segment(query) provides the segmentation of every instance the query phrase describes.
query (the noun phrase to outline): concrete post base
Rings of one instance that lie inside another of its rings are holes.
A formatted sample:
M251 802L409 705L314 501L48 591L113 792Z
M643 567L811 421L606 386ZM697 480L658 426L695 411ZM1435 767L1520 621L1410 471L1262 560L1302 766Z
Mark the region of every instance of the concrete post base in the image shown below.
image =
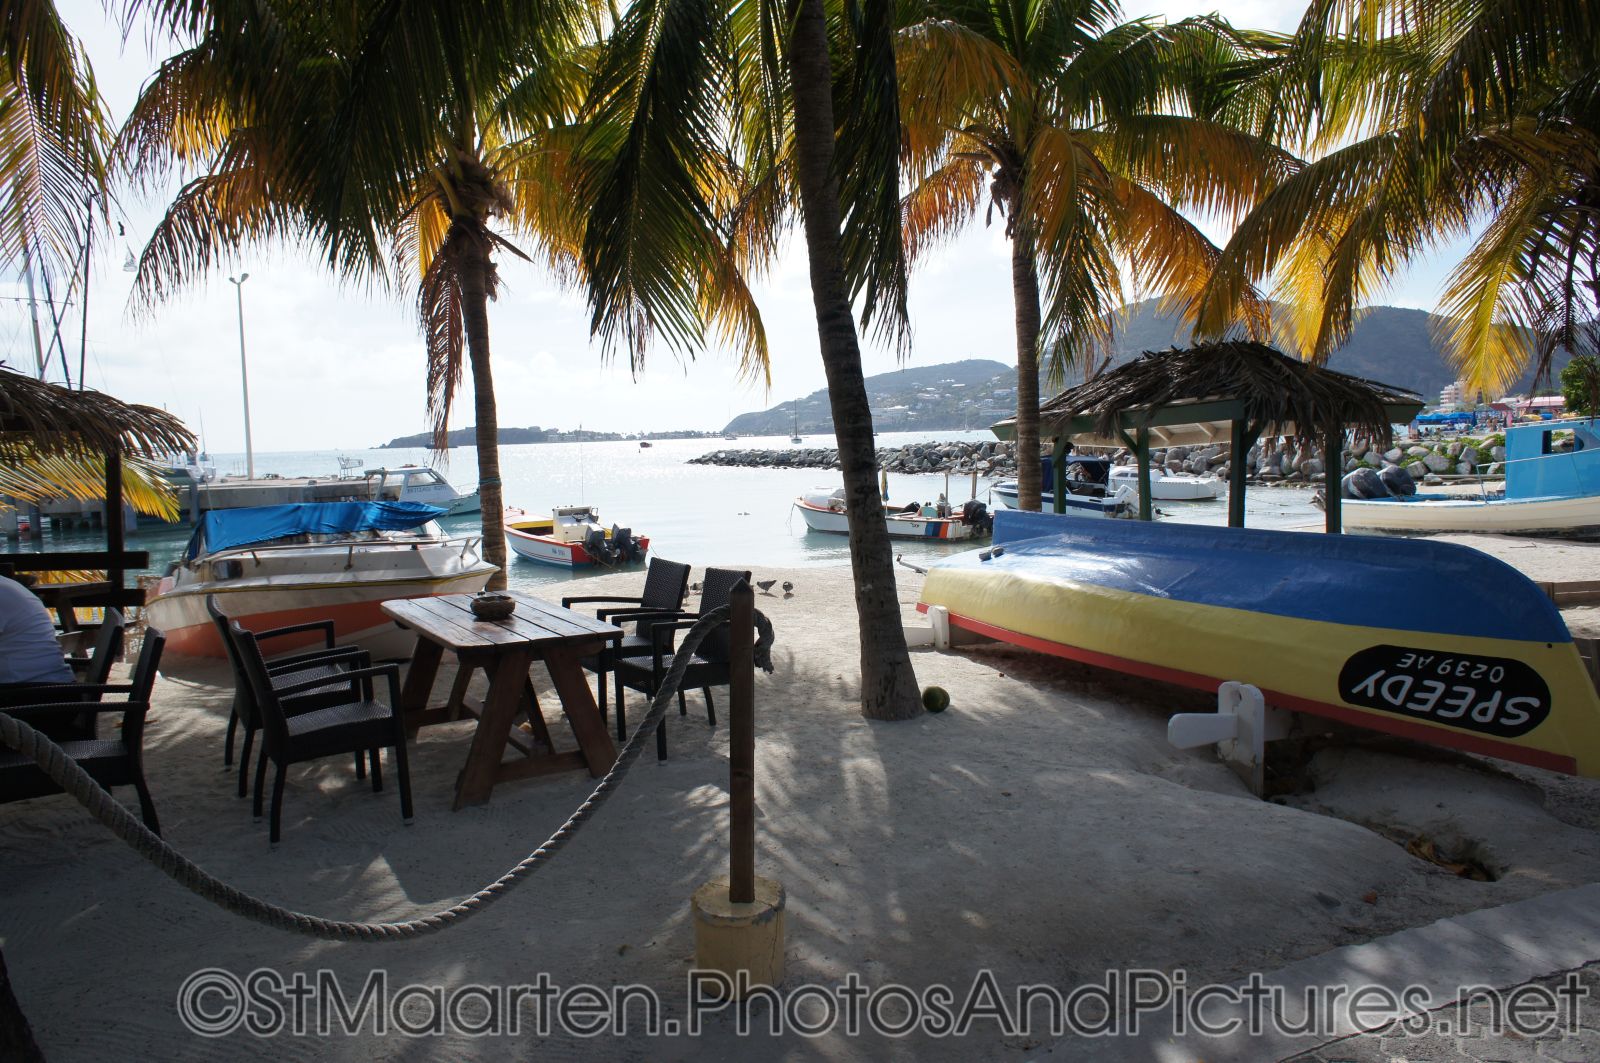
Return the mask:
M736 986L740 985L739 971L747 972L743 984L750 986L778 986L784 977L786 895L782 885L776 881L760 877L755 878L755 902L734 904L728 900L729 881L726 875L714 878L697 889L691 899L695 936L697 969L720 971Z

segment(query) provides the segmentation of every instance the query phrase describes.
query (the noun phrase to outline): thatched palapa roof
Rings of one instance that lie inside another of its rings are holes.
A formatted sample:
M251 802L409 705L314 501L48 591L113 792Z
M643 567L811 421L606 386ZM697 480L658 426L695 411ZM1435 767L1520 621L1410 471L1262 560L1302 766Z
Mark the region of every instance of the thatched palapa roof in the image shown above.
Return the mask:
M93 390L75 390L0 368L0 452L22 447L36 454L107 452L119 448L125 452L150 454L191 450L198 446L195 436L173 415L152 407L127 403Z
M1155 445L1189 444L1227 437L1228 423L1237 418L1265 434L1318 438L1329 430L1349 427L1372 439L1387 440L1392 423L1408 421L1421 407L1421 399L1411 392L1305 363L1258 342L1225 341L1147 353L1040 404L1040 437L1065 436L1107 445L1124 445L1118 429L1128 433L1149 425ZM1014 434L1014 417L993 426L996 434L1006 439Z

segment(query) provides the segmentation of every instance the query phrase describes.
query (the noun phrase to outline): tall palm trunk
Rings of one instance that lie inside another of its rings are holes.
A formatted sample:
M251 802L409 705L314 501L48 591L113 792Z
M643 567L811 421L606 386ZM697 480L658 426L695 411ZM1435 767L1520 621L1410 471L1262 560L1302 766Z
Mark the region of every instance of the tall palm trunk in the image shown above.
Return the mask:
M475 235L463 242L467 248L461 265L462 309L470 365L473 377L479 490L482 509L482 557L500 568L487 583L490 590L500 590L506 587L507 550L504 529L504 510L498 451L498 422L491 367L487 306L492 269L487 241Z
M1012 235L1012 271L1017 364L1016 450L1017 462L1017 503L1019 510L1041 510L1041 468L1039 458L1039 393L1038 350L1040 329L1039 281L1031 234L1026 225L1018 222Z
M834 169L834 119L831 92L831 68L822 0L799 0L789 56L794 97L797 166L813 300L845 488L850 548L861 644L861 712L870 719L906 719L922 713L917 683L905 643L890 544L877 482L877 464L869 402L864 383L858 341L844 278L838 181Z

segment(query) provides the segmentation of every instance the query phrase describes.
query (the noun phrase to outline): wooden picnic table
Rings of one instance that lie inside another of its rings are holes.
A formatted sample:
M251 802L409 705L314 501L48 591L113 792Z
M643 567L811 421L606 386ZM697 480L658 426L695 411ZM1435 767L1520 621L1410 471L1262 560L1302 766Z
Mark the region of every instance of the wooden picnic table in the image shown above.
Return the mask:
M386 601L381 609L419 639L401 694L401 707L408 731L470 715L478 720L464 768L458 778L454 809L487 802L496 783L586 766L593 777L602 777L616 760L616 752L579 660L596 653L625 634L620 628L534 597L512 592L517 607L510 619L482 622L470 610L471 594L461 594ZM579 750L556 753L528 674L534 660L544 660ZM428 700L445 650L454 652L461 666L446 704L429 708ZM481 668L489 675L489 690L481 704L465 696L473 672ZM532 734L512 728L518 715L527 714ZM523 756L501 760L509 743Z

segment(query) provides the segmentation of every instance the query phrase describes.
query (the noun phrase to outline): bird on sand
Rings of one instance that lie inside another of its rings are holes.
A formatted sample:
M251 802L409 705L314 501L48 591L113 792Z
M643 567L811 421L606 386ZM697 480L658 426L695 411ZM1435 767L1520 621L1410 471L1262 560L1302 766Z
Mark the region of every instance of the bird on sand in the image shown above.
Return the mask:
M784 597L788 598L793 596L794 584L790 581L785 580L782 585L782 589L784 590Z
M777 583L777 579L768 579L770 580L756 581L755 585L766 595L771 596L771 588Z
M699 582L690 583L690 590L697 593L701 591L703 585Z

